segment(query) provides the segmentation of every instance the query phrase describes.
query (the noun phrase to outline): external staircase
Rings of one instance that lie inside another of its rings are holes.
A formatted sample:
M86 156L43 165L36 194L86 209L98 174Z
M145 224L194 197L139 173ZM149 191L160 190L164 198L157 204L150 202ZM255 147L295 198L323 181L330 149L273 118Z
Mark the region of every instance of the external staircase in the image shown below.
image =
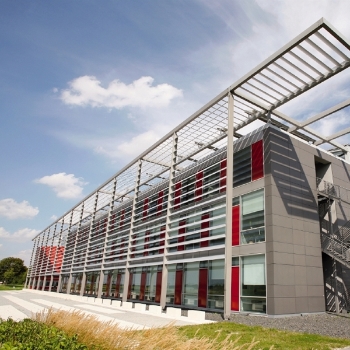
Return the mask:
M317 179L317 190L319 207L319 211L321 227L321 243L322 251L336 261L349 269L350 269L350 220L337 230L333 232L333 227L329 224L332 220L330 210L331 206L334 201L342 202L350 205L350 192L348 189L341 187L320 179ZM338 279L335 272L336 284L336 294L342 297L342 302L338 302L338 307L336 308L337 312L346 311L344 310L350 311L350 292L347 288L342 279ZM323 220L326 214L328 214L328 221ZM327 304L330 304L330 300L327 300ZM328 288L332 288L329 285Z

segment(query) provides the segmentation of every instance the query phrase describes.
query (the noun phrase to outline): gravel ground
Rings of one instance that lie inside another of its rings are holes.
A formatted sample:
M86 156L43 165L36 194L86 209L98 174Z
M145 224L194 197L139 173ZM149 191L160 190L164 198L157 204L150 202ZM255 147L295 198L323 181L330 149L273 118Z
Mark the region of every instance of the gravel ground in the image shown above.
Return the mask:
M250 326L260 326L269 328L273 328L298 332L318 334L334 337L350 339L350 317L332 315L324 313L326 314L308 315L287 317L273 318L258 316L232 315L230 321L235 323L244 324ZM207 314L205 318L215 321L222 321L222 315L218 314Z

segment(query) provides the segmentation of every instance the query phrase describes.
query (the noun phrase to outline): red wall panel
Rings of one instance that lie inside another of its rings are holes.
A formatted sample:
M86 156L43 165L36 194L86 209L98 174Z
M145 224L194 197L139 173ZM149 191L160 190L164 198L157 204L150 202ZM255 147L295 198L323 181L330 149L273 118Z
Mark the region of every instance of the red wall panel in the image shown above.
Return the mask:
M234 311L239 311L239 266L233 266L231 269L231 310Z
M186 224L186 220L184 220L179 222L179 227L180 227L178 231L178 243L183 242L184 242L185 238L185 237L182 235L186 233L186 228L181 226L187 225ZM180 251L184 250L184 245L178 245L177 250Z
M196 173L196 179L195 188L196 186L195 195L195 199L196 201L200 201L202 199L203 187L202 189L203 183L203 171Z
M205 229L209 229L209 221L205 222L202 222L201 225L201 229L203 230ZM201 238L209 237L209 230L206 230L201 232ZM200 242L200 247L208 247L209 245L209 240ZM208 214L203 214L201 218L203 220L209 219L210 215Z
M182 292L182 286L183 272L182 270L178 270L176 271L175 282L175 291L174 304L177 305L181 305L182 301L182 296L181 298Z
M147 244L144 244L144 249L147 250L149 248L149 244L146 243L149 242L150 238L149 237L150 231L146 231L145 233L145 237L144 242ZM148 251L145 251L143 254L144 256L148 256Z
M263 162L263 141L261 140L251 145L252 165L252 181L263 177L264 175Z
M234 246L239 245L240 237L240 206L237 205L237 206L232 207L232 246Z
M199 270L199 279L198 298L198 307L203 307L203 308L207 307L207 294L208 274L208 269L206 268L204 268Z
M162 278L162 271L157 271L156 286L155 301L156 303L160 303L161 292Z
M147 280L147 274L146 272L142 272L141 277L140 293L139 300L144 300L145 292L146 278Z

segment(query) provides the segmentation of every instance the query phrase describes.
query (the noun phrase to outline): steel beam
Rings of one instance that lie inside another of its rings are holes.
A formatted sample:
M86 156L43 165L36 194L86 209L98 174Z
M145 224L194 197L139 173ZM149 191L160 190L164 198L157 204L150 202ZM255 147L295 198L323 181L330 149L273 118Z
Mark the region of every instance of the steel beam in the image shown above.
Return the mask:
M229 318L231 314L231 289L232 243L232 209L233 187L233 170L234 164L233 160L234 150L234 144L233 140L234 134L234 100L232 94L228 93L228 122L227 145L226 191L226 226L225 233L226 237L225 242L225 260L224 303L224 315L225 319Z

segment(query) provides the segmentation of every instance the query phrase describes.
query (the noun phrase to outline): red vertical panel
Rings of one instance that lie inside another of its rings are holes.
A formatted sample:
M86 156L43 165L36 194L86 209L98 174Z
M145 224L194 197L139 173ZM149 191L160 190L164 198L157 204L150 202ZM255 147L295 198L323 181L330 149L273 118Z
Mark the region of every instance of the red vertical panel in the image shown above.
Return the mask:
M199 280L198 299L198 307L201 307L206 308L207 306L207 293L208 269L206 268L204 268L199 270Z
M147 217L148 213L148 207L149 199L147 198L144 199L143 210L143 219L144 221Z
M239 266L233 266L231 269L231 310L234 311L239 311Z
M133 279L133 274L131 273L130 272L129 279L128 291L127 298L130 299L131 297L131 291Z
M186 228L181 226L187 225L186 224L186 220L184 220L179 222L179 228L180 226L178 233L178 243L184 242L185 239L184 235L186 232ZM183 251L184 249L184 245L178 245L177 250L179 251Z
M232 208L232 246L234 246L239 245L240 237L240 206L238 205L233 207Z
M174 304L177 305L181 305L182 301L181 294L182 296L182 286L183 272L182 270L178 270L176 271L175 282L175 291Z
M146 250L143 254L143 256L148 256L148 252L147 249L149 248L149 244L146 243L149 242L150 237L149 239L149 237L150 231L146 231L145 233L145 237L144 242L147 244L144 244L144 249Z
M195 199L196 201L200 201L202 199L203 187L202 189L203 183L203 171L196 173L196 179L195 188L196 186L195 195Z
M175 210L180 208L181 194L181 182L177 182L175 185L175 187L174 208Z
M146 272L142 272L141 277L140 293L139 300L144 300L145 292L146 278L147 280L147 274Z
M226 178L227 170L226 172L227 163L227 159L223 159L220 164L220 192L225 192L226 190Z
M161 292L162 278L162 271L157 271L156 286L155 301L156 303L160 303Z
M202 222L201 224L201 228L202 230L207 229L209 229L209 225L210 225L209 221L205 222ZM209 230L206 230L201 232L201 238L209 237ZM200 242L200 247L208 247L209 245L209 241L208 240ZM202 221L208 219L209 219L210 215L207 213L205 214L203 214L201 218Z
M122 210L120 218L120 227L122 227L124 225L125 211L126 210Z
M119 293L120 287L121 278L121 274L117 274L116 286L115 291L115 297L117 297Z
M264 176L263 163L263 141L261 140L251 145L252 167L252 181L263 177Z
M157 207L157 215L159 215L161 213L163 204L163 199L164 191L160 191L158 194Z

